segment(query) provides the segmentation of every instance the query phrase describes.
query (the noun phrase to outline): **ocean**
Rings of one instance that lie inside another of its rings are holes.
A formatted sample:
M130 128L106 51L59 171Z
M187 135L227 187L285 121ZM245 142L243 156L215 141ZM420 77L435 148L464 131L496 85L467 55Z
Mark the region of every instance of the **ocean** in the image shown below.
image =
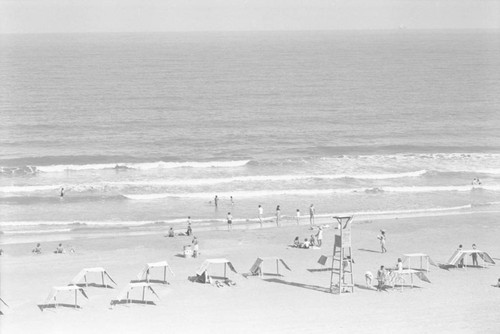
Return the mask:
M231 212L236 224L257 219L259 203L264 209L264 216L272 217L278 204L283 215L293 217L298 208L306 217L311 203L320 217L341 214L367 215L469 212L476 210L500 210L500 33L485 31L398 31L110 34L0 35L0 232L0 243L21 235L39 236L45 233L66 233L77 230L99 233L107 229L159 228L184 226L189 215L195 226L224 224L227 212ZM471 187L471 180L479 177L482 186ZM217 207L212 203L215 195L221 198Z

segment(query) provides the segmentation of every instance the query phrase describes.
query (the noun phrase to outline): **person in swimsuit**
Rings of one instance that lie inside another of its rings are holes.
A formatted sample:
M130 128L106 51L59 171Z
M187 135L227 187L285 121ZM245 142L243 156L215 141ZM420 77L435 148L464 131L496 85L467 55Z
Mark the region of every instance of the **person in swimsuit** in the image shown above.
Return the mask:
M231 212L228 212L227 217L228 231L231 230L232 230L232 222L233 216L232 218Z

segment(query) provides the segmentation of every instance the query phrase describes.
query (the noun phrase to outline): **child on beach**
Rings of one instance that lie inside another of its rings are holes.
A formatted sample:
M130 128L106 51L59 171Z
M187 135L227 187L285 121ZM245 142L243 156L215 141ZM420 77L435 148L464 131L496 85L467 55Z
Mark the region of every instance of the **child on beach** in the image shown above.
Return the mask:
M231 213L232 212L228 212L227 217L228 231L231 230L232 230L232 218L233 220Z
M300 248L302 248L306 249L310 248L310 241L306 238L305 238L303 243L301 244Z
M368 271L366 272L365 273L365 277L366 287L368 288L372 288L372 282L374 277L372 273L373 272Z
M403 269L403 265L401 257L400 259L399 257L397 261L396 268L394 268L398 271L402 271Z

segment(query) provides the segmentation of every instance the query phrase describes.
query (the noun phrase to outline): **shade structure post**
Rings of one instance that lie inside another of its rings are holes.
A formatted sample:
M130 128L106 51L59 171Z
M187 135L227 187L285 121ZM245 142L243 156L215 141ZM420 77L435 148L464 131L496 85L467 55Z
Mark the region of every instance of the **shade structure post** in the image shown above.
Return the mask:
M75 289L75 309L77 306L77 291L79 290Z
M104 277L104 272L101 272L101 275L102 285L105 286Z
M279 261L277 258L276 261L277 274L280 275L279 272Z
M142 291L143 289L142 294L142 300L144 303L145 297L145 286L143 286L143 287Z
M167 268L165 265L164 270L164 282L166 282L166 272Z
M129 297L130 293L128 290L127 295L127 303L130 303L130 298Z
M87 276L85 273L84 278L85 282L85 286L88 287Z

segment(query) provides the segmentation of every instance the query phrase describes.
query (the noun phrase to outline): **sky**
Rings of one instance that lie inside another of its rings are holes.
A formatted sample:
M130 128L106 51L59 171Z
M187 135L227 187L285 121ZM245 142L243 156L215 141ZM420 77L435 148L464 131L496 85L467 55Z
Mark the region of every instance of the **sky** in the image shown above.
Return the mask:
M500 0L301 0L0 0L0 34L21 33L71 33L94 32L152 32L175 31L241 31L296 30L409 29L500 29Z

